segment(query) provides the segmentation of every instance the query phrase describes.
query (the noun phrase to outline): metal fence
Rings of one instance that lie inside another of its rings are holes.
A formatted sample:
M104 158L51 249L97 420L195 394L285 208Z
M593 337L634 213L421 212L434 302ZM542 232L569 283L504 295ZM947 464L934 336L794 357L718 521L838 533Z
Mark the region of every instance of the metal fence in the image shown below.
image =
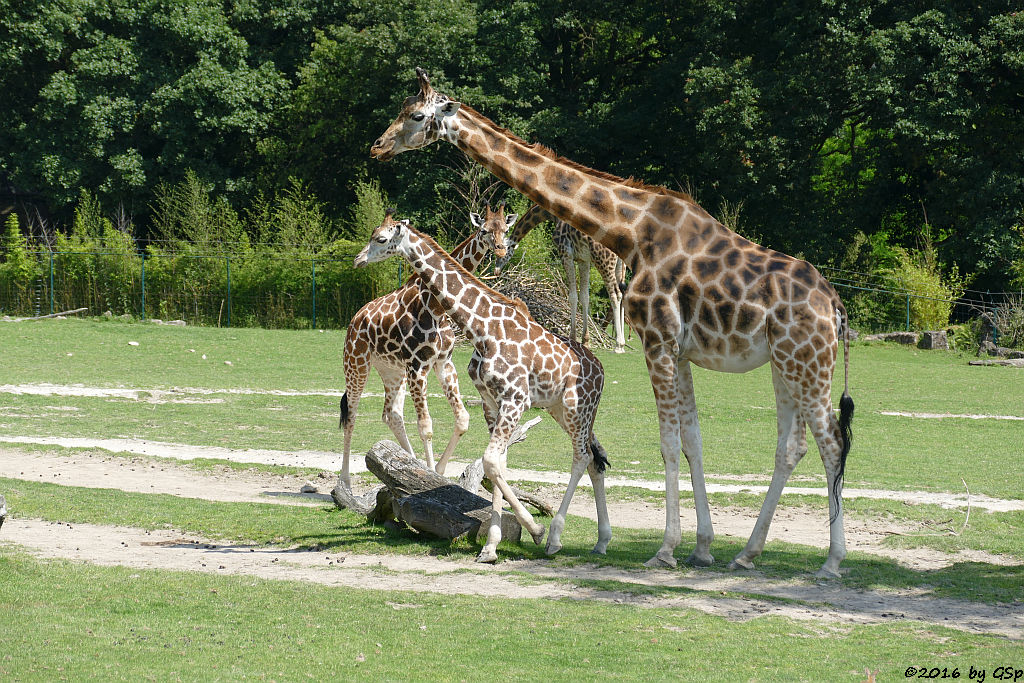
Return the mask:
M146 254L91 251L33 251L37 266L36 275L29 284L0 281L0 314L38 316L85 307L93 314L130 315L139 319L184 320L191 324L229 326L258 326L274 328L345 328L354 314L367 301L399 286L408 272L401 259L372 267L370 277L351 267L354 253L315 257L260 253ZM867 332L911 330L911 304L916 300L944 301L952 305L951 323L962 322L1003 306L1010 294L970 291L954 302L881 285L867 275L822 267L847 304L853 326ZM544 277L558 277L562 266L554 260L524 262L522 266ZM599 293L593 308L600 315L603 301ZM599 288L600 277L591 277L595 290Z
M92 251L51 251L34 253L38 267L30 283L0 282L0 313L25 316L47 315L85 307L95 316L104 312L144 319L182 320L197 325L282 327L289 328L343 328L365 302L400 285L405 272L400 262L371 268L368 276L352 268L354 253L329 257L301 257L284 255L194 254L147 255Z

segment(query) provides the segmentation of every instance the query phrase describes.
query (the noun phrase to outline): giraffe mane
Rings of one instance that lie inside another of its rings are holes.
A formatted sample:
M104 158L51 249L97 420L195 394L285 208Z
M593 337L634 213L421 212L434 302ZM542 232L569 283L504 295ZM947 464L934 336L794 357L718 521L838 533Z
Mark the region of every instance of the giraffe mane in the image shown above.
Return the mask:
M463 103L460 108L468 111L483 121L487 122L494 131L512 140L553 161L596 178L622 184L632 188L677 198L692 204L696 204L694 198L687 193L682 191L673 190L663 186L648 184L631 176L626 178L610 173L591 168L560 155L549 147L540 143L528 143L506 128L500 126L467 104Z
M509 297L489 287L477 278L453 258L452 259L449 253L448 258L460 273L477 281L478 285L498 302L513 306L521 310L525 308L525 304L520 300ZM434 239L410 226L410 230L422 239L432 248L442 254L447 254L437 243ZM524 312L528 313L528 309Z
M470 242L476 237L476 233L474 232L457 245L448 253L454 260L456 254L460 254L463 250L467 248ZM420 282L420 275L414 271L406 281L405 286ZM424 237L429 237L418 231L416 232ZM435 241L435 246L437 246Z

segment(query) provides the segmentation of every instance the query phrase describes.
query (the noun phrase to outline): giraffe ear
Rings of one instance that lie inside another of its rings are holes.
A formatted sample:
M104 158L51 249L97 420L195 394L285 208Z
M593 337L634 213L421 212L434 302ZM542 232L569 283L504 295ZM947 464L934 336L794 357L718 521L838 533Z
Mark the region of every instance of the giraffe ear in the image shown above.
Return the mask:
M472 225L477 228L481 228L483 225L483 221L479 214L472 212L469 214Z
M444 103L439 109L439 113L444 116L451 116L455 114L461 106L460 102L449 100Z
M408 219L401 219L398 223L404 227L404 228L409 229L411 228L411 220L407 218Z
M513 213L507 216L505 220L506 226L510 229L515 223L518 218L518 214Z

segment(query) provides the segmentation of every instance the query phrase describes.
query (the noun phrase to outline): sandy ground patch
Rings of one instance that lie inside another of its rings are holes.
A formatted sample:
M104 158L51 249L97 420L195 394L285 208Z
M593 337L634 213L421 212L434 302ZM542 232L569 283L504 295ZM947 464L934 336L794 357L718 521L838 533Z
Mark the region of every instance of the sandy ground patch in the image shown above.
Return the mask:
M182 460L201 458L220 459L238 462L314 468L336 472L341 470L342 458L340 453L307 450L283 451L264 449L232 449L221 447L196 446L137 439L101 439L36 436L0 436L0 443L46 445L68 448L87 448ZM1024 510L1024 500L1004 500L977 494L910 491L896 491L845 487L844 498L868 498L893 500L916 504L935 504L949 509L972 507L992 511ZM569 472L554 472L509 468L509 479L561 486L568 484ZM768 486L750 483L724 483L712 481L716 477L710 476L706 486L708 492L765 494ZM630 487L664 492L664 480L647 480L608 475L605 482L608 487ZM816 486L787 486L782 495L808 495L825 497L827 493L824 483ZM366 471L364 459L356 455L349 465L353 475ZM680 490L693 491L687 476L680 480ZM452 461L450 472L458 472L468 464ZM581 488L589 488L589 479L585 477L579 483Z
M507 598L563 598L633 604L642 607L693 608L734 620L745 620L764 615L847 624L910 620L1018 639L1024 637L1024 611L1017 605L993 605L932 597L919 590L874 591L847 589L839 582L820 582L810 578L783 581L764 578L756 572L730 575L698 570L628 570L594 567L555 568L545 561L517 561L485 566L473 564L470 557L460 560L425 557L383 556L288 550L223 544L172 531L147 531L134 528L60 523L15 518L4 524L0 541L15 543L39 557L71 559L103 565L247 575L270 579L298 580L352 588L473 595ZM706 594L665 597L592 589L574 583L589 580L609 580L668 589L683 588ZM517 578L518 573L557 581L525 583ZM725 592L740 592L756 596L742 599L720 597ZM798 602L778 602L771 598Z

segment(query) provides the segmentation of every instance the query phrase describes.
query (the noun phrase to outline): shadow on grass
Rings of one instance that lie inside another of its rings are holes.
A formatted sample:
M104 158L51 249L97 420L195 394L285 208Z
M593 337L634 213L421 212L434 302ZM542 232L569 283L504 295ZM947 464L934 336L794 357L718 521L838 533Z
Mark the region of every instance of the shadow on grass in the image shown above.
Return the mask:
M844 587L866 589L919 589L923 595L995 603L1024 602L1024 564L1002 565L979 562L960 562L934 569L920 570L903 567L893 559L853 551L843 563L844 577L839 580ZM549 562L553 568L571 568L586 564L640 572L646 571L642 563L654 555L661 546L662 534L657 530L615 529L606 556L592 554L591 549L597 538L596 524L584 518L569 517L563 538L563 549L555 556L546 556L543 543L535 546L526 536L520 543L504 541L498 547L499 563L522 559ZM465 538L450 541L429 538L410 529L369 525L364 518L352 513L337 511L348 519L344 529L334 533L295 538L313 549L351 550L356 546L392 549L407 554L475 557L481 546ZM758 561L754 576L783 580L816 580L813 575L825 560L826 550L776 541L769 543ZM686 534L676 552L680 573L703 571L744 576L726 569L726 565L744 546L745 540L727 536L717 537L711 547L716 563L710 568L692 568L683 562L695 543L695 536ZM551 519L536 517L539 522L549 524Z

